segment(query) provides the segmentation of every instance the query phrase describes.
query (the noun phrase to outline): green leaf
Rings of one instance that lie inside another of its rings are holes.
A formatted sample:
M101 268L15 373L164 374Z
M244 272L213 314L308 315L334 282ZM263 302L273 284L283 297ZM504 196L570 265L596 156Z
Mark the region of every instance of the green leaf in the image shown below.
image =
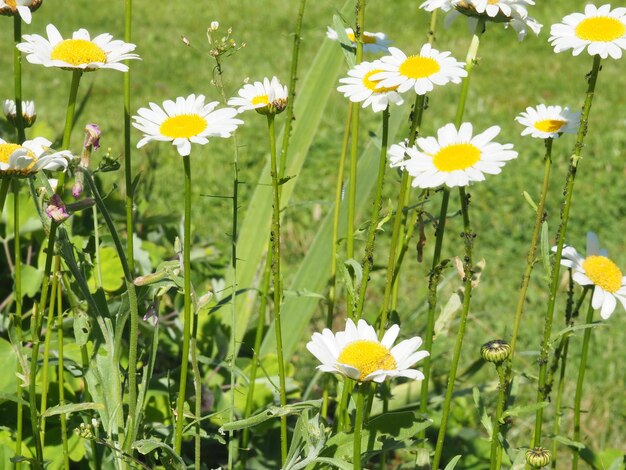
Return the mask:
M21 280L22 295L25 295L33 299L37 294L39 292L44 275L43 271L39 270L33 266L27 265L22 265Z
M532 413L541 408L544 408L549 405L549 402L543 401L544 402L537 403L530 405L523 406L519 406L508 409L503 413L502 418L503 419L510 416L515 416L513 417L521 416Z
M0 370L7 372L0 382L0 401L8 399L15 401L17 400L16 393L16 386L17 388L15 373L17 366L17 360L15 351L12 346L7 340L0 338ZM13 371L12 373L8 373L8 371Z
M550 260L550 245L549 232L548 221L543 221L541 228L541 236L540 243L541 255L547 280L551 279L552 268Z
M456 465L462 457L462 455L457 455L451 459L444 469L445 470L453 470L456 466Z
M102 277L102 286L106 292L115 292L121 289L124 284L124 271L123 271L119 256L115 248L111 246L100 246L100 269ZM99 267L95 265L91 274L90 285L95 289L96 271Z
M576 331L599 327L604 327L608 326L607 324L599 321L594 323L586 324L582 324L570 326L561 330L552 337L550 341L553 344L557 342L560 338Z
M307 409L321 407L321 400L310 400L280 407L278 406L271 406L259 413L248 418L226 423L219 428L219 432L223 434L223 433L255 426L276 417L298 414Z
M181 457L175 452L175 450L165 443L160 441L149 439L134 441L132 447L137 450L140 454L145 455L157 449L161 449L166 452L159 457L161 461L167 470L175 470L187 467Z
M335 14L333 17L333 28L337 33L339 42L341 46L347 65L348 70L352 68L356 65L355 49L352 45L352 41L348 37L345 31L347 26L344 20L341 15Z
M578 449L583 449L586 447L583 443L572 440L564 436L560 435L555 435L553 439L571 448Z
M85 312L81 311L77 311L73 318L73 326L75 341L78 346L83 346L87 344L91 331L92 327L91 320Z
M83 403L62 405L59 405L48 408L45 412L41 414L41 417L48 417L63 414L69 414L81 411L88 410L103 410L104 406L100 403L90 402Z

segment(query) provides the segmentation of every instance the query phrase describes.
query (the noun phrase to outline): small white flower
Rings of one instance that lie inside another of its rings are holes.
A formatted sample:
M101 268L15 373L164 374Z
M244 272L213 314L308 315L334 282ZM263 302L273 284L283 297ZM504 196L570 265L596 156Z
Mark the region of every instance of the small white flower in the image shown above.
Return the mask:
M587 4L584 13L575 13L565 16L561 22L551 26L551 35L549 39L550 44L554 47L554 51L558 53L571 49L574 56L577 56L586 48L590 55L599 55L604 59L609 56L615 59L622 58L622 50L626 49L626 8L621 7L611 10L611 5L607 4L597 7L592 4Z
M282 86L277 77L270 79L266 77L262 82L257 81L252 84L245 84L238 92L238 97L231 98L228 102L229 106L238 107L238 112L241 113L247 110L255 110L262 114L276 114L282 112L287 105L288 91L286 86Z
M106 33L101 34L91 39L89 32L85 29L81 29L73 33L72 39L64 39L54 25L50 24L46 28L48 39L36 34L23 36L24 42L17 45L18 49L26 54L26 60L33 64L40 64L46 67L57 67L69 70L78 69L85 71L91 71L103 68L108 68L126 72L129 67L121 62L130 59L139 59L138 55L130 52L135 50L136 46L130 43L126 43L120 40L114 40L110 34Z
M482 133L474 136L471 123L463 123L457 131L455 125L451 123L439 129L436 137L417 138L415 146L406 148L405 152L410 156L409 160L404 163L405 169L414 178L412 186L423 188L433 188L443 185L450 187L468 186L470 182L485 181L485 174L499 174L506 161L517 158L518 153L512 150L512 144L499 144L491 141L500 133L500 127L496 126L491 127Z
M51 142L45 138L39 137L32 140L27 140L21 145L9 143L0 138L0 177L10 177L14 176L21 177L29 176L34 174L40 170L49 170L53 171L66 169L68 165L68 160L72 159L72 154L68 151L53 152L50 148Z
M191 143L202 145L208 144L208 137L217 136L227 138L243 121L234 118L238 112L232 108L215 109L219 103L216 101L205 104L205 96L192 94L187 97L176 97L176 101L166 100L161 107L154 103L149 104L150 108L140 108L134 117L133 126L143 132L145 136L137 143L137 149L152 141L159 141L172 142L181 156L188 156L191 151Z
M216 31L219 27L219 22L217 21L212 21L210 25L210 29L213 31Z
M371 33L373 32L363 31L362 34L361 39L363 43L363 51L375 53L382 52L388 52L389 46L392 42L386 38L385 33L381 32ZM352 28L346 28L345 32L348 38L351 42L351 47L356 48L356 38ZM327 37L332 40L338 41L339 37L336 31L330 27L327 27Z
M429 44L425 44L417 55L407 56L400 50L393 47L389 48L390 55L381 58L379 68L383 71L372 76L372 80L379 80L378 87L383 88L397 87L399 94L414 88L416 94L423 95L433 90L435 85L444 85L450 82L455 83L460 83L463 77L468 76L463 62L459 62L451 56L451 52L440 52L432 48Z
M374 381L381 384L386 378L405 377L416 380L424 377L420 371L410 368L416 363L430 354L426 351L417 351L422 343L421 337L415 337L405 340L394 346L393 345L400 331L399 325L394 325L387 330L379 342L375 329L364 320L358 320L358 327L352 320L348 318L345 330L334 334L331 330L325 329L321 333L315 333L305 347L322 363L317 368L322 371L339 374L360 382Z
M36 1L32 0L0 0L0 14L7 14L14 15L15 13L19 14L21 18L26 24L30 24L32 19L31 7L34 9L39 8L38 7L41 2L41 0Z
M378 88L378 81L371 78L374 75L382 71L379 67L380 63L379 60L371 63L365 62L358 64L348 72L348 76L339 80L343 84L336 89L353 102L363 102L362 107L365 108L371 105L374 112L379 112L385 110L390 103L400 105L404 102L400 94L396 91L398 87Z
M599 242L595 233L589 232L587 236L587 256L583 257L571 246L564 246L562 254L561 265L573 269L573 280L582 286L594 286L592 305L593 309L601 309L601 317L606 320L611 316L619 300L626 310L626 278L614 262L608 258L606 250L599 249ZM552 251L556 251L556 247L553 247Z
M387 153L389 162L391 168L397 168L404 169L407 161L408 161L408 143L406 140L397 144L393 144L389 149Z
M530 135L535 138L546 139L550 138L555 139L564 133L574 134L577 132L580 121L580 112L571 112L568 107L564 108L557 106L546 106L541 104L536 107L527 107L527 109L514 119L525 127L520 135Z

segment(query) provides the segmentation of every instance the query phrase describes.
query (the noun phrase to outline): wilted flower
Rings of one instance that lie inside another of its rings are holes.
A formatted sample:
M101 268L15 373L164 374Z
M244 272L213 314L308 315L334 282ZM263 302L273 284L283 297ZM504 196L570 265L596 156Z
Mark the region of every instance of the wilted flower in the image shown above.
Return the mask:
M54 194L50 199L46 208L45 211L48 216L56 222L59 223L70 217L66 209L66 205L58 194Z

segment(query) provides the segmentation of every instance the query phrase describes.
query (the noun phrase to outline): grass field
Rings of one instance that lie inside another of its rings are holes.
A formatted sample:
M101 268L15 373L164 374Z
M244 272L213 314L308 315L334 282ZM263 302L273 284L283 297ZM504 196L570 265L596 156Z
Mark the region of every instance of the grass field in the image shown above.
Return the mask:
M530 36L520 44L512 31L490 24L482 43L465 116L479 130L496 124L502 127L500 142L512 142L520 155L497 176L471 189L473 225L477 234L475 259L486 258L486 267L473 300L461 369L478 359L480 345L491 338L508 337L535 213L523 197L524 190L537 199L541 185L543 142L519 136L522 128L513 118L526 108L540 103L564 105L577 110L582 106L591 59L587 56L555 55L548 43L549 25L585 5L583 0L538 0L531 13L545 26L539 37ZM220 98L211 82L214 73L205 34L210 21L218 20L222 28L233 27L233 38L246 46L224 62L226 91L233 96L246 78L257 80L274 75L288 82L293 24L298 2L282 0L227 0L219 2L135 2L133 39L143 60L132 65L132 109L190 93L205 93L211 100ZM567 241L583 252L587 231L596 232L618 266L626 267L625 219L626 215L626 94L624 90L624 61L605 61L600 75L584 155L579 172ZM289 282L315 236L320 218L331 209L347 101L338 93L332 94L301 173L289 183L297 186L284 215L285 279ZM626 313L619 307L605 327L594 331L584 405L591 418L585 421L585 434L594 449L613 448L626 452L626 380L623 363L626 352ZM232 142L215 142L194 152L194 230L197 243L217 251L214 273L219 274L229 255L230 202L205 196L230 194ZM173 148L149 146L133 154L133 171L143 175L137 201L140 217L167 215L179 217L183 202L182 182L171 175L181 175L182 165ZM77 149L84 124L97 121L103 131L102 143L114 158L123 154L122 75L106 71L84 75L79 98L90 92L76 124L73 140ZM47 23L54 23L64 35L82 26L92 33L109 32L116 37L123 37L123 3L100 0L47 0L24 32L43 34ZM24 97L36 101L38 121L30 133L56 138L61 135L71 74L28 64L24 66ZM397 47L408 53L417 52L425 40L429 17L415 0L371 1L367 7L366 30L384 31ZM543 267L538 263L533 275L520 346L521 369L533 371L520 385L519 396L531 398L535 392L534 376L547 296ZM240 149L242 218L268 155L264 120L247 116L246 123L237 134ZM418 264L413 242L401 280L398 310L404 319L411 318L416 335L423 332L429 258ZM308 3L304 19L300 77L306 74L340 3L322 0ZM552 238L556 229L564 179L574 140L570 135L555 141L553 173L547 209ZM426 136L453 119L459 90L453 86L432 93L421 132ZM450 51L462 61L471 36L461 17L447 31L439 21L435 48ZM0 99L12 96L11 21L1 18ZM445 388L445 365L450 361L452 333L436 345L436 387ZM444 248L444 257L462 256L462 243L455 235L463 230L459 215L451 217ZM373 273L366 316L375 316L384 281L384 269ZM297 377L304 381L312 376L313 357L296 353ZM384 265L391 229L389 223L378 238L376 265ZM531 423L520 417L511 433L520 444L530 441ZM378 133L378 117L365 110L361 135ZM395 199L399 178L394 171L387 174L385 198ZM103 186L123 188L123 171L104 175ZM445 300L460 282L449 270L450 281L441 289ZM568 372L573 393L577 359L574 355ZM470 395L459 399L458 406L471 401L471 390L465 388L462 379L459 388ZM561 329L564 301L557 310L556 331ZM439 206L435 198L428 209L436 218ZM483 370L484 383L494 379L490 371ZM450 213L458 210L458 202L453 196ZM392 111L408 115L409 105ZM428 243L435 241L431 229L427 228ZM182 43L181 36L188 38L190 47ZM405 136L407 123L397 135Z

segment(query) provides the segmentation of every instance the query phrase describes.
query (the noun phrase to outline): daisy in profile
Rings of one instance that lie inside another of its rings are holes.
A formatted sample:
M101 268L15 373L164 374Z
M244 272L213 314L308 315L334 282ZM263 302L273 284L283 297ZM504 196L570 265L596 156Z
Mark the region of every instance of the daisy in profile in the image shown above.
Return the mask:
M393 47L389 48L390 55L381 58L378 66L382 71L370 78L379 81L377 88L386 88L397 87L397 91L401 94L413 88L416 93L422 95L432 91L435 85L443 85L449 83L460 83L463 77L468 76L463 62L459 62L451 56L451 52L440 52L432 48L429 44L425 44L417 55L408 56L399 49Z
M414 178L412 186L423 188L433 188L443 185L450 187L466 186L473 182L483 181L486 174L499 174L507 161L517 158L518 153L513 150L512 144L499 144L491 141L500 133L500 126L493 126L480 134L473 136L473 129L471 123L463 123L458 130L451 122L439 129L436 137L417 138L415 147L405 148L410 160L404 162L406 171Z
M363 31L362 34L361 39L363 43L363 51L375 53L382 52L387 52L392 41L387 39L385 33L381 32L371 33L373 32ZM351 42L351 47L355 49L357 45L353 28L346 28L345 33ZM329 26L327 29L327 37L332 40L339 41L340 39L338 33Z
M522 136L529 135L534 138L547 139L556 139L565 133L572 134L576 134L580 123L580 112L571 112L568 107L563 108L559 106L546 106L541 104L536 107L527 107L526 111L517 116L515 120L525 127L521 134Z
M599 249L599 242L595 233L589 232L587 236L587 256L583 257L572 247L567 245L563 248L561 264L573 270L573 280L582 286L594 286L592 305L593 309L601 309L601 317L606 320L611 316L617 305L617 299L626 308L626 277L613 261L607 257L607 251ZM552 251L557 251L555 246Z
M606 4L597 8L594 4L587 4L584 13L575 13L565 16L561 22L552 26L549 41L556 53L562 52L571 49L574 56L579 55L586 48L590 55L599 55L604 59L609 56L615 59L622 58L622 50L626 49L626 8L621 7L611 10L611 4Z
M33 64L38 64L48 67L56 67L68 70L78 69L84 71L92 71L103 68L113 69L126 72L129 68L121 62L130 59L140 59L137 54L131 53L137 47L133 44L124 42L120 40L114 40L110 34L104 33L97 36L92 39L88 31L83 29L74 32L71 39L64 39L54 25L50 24L46 28L48 39L36 34L23 36L24 42L17 45L18 49L26 54L26 60Z
M32 12L39 8L43 0L0 0L0 15L13 16L17 13L26 24L30 24L32 19Z
M26 177L31 176L41 170L49 170L54 171L67 169L68 161L72 158L72 154L68 151L53 152L50 148L51 142L44 138L39 137L32 140L27 140L21 145L10 143L0 139L0 178L13 177Z
M374 112L379 112L385 110L390 103L400 105L404 102L400 94L396 91L399 86L378 88L379 81L370 78L382 71L379 67L380 63L378 60L374 62L362 62L358 64L348 72L348 77L338 80L343 84L336 89L353 102L363 102L362 107L365 108L371 105Z
M255 110L261 114L277 114L283 111L287 107L288 91L286 86L281 85L277 77L270 79L266 77L262 82L257 81L252 84L245 84L238 92L238 97L231 98L228 102L229 106L238 107L238 112L241 113L248 110Z
M176 101L168 100L164 101L162 107L154 103L149 104L150 108L140 108L134 118L133 126L144 133L143 138L137 143L137 148L141 148L150 141L163 141L170 142L174 145L181 156L190 156L191 144L206 145L209 137L217 136L227 138L244 122L235 118L237 111L232 108L215 109L219 103L216 101L205 104L205 96L192 94L187 97L177 97Z
M389 149L387 153L388 158L389 162L391 168L397 168L404 169L409 157L408 148L408 141L406 140L397 144L393 144Z
M331 330L325 329L320 333L315 333L305 347L322 363L317 368L322 371L339 374L360 382L372 381L381 383L388 378L399 377L405 377L416 380L424 377L420 371L410 368L417 362L429 355L428 351L417 351L422 343L421 337L415 337L402 341L393 347L400 330L399 325L392 325L379 342L375 329L364 320L359 320L356 326L352 320L348 318L345 330L334 334Z
M37 114L36 116L35 105L33 101L26 100L22 102L22 114L25 126L30 128L36 120ZM10 123L14 126L16 126L17 118L17 109L16 104L14 100L6 99L3 104L3 111L5 116Z

